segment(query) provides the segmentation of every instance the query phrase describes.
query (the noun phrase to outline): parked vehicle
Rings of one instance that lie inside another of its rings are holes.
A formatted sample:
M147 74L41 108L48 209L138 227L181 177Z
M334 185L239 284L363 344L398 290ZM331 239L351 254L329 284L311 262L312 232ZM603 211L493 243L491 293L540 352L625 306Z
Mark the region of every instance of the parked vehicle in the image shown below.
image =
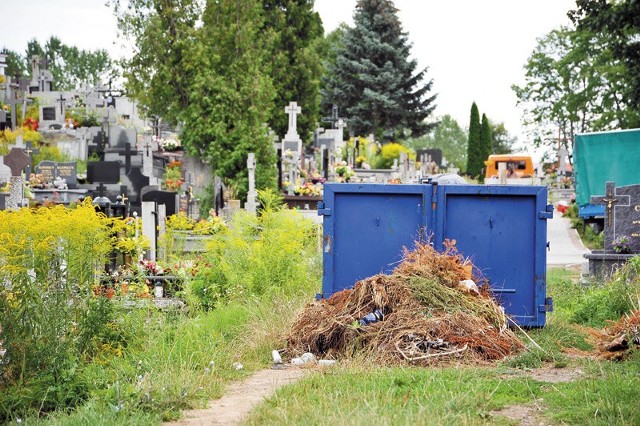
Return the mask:
M602 224L604 219L604 205L593 205L589 203L591 196L605 195L606 182L613 181L616 186L622 186L640 183L640 129L595 132L575 135L573 153L576 193L576 200L579 216L589 223Z
M501 163L505 165L505 179L504 183L508 184L523 185L539 185L540 181L536 175L532 158L531 156L524 154L497 154L489 156L485 163L485 184L501 184L499 173Z

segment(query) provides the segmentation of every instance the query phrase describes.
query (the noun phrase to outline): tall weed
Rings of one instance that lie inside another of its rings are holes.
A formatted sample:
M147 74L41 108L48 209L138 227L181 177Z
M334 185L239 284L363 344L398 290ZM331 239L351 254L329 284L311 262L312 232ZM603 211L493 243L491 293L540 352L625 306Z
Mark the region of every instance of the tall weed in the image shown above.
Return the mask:
M319 259L317 251L317 229L313 223L294 210L278 209L264 209L258 217L242 211L234 215L232 223L228 230L214 235L204 259L206 264L194 278L188 290L195 296L203 308L210 309L228 300L241 300L253 295L286 294L294 294L302 288L309 288L319 283Z

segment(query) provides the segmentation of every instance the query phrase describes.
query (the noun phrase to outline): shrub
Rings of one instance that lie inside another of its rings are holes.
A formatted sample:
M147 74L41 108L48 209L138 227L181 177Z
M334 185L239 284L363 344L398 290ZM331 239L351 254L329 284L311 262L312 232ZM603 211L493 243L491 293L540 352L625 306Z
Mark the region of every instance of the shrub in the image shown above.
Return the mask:
M375 168L384 169L388 169L392 167L395 159L399 159L401 153L405 151L410 158L415 159L415 154L412 150L401 145L397 143L390 143L382 146L380 153L376 160Z
M6 352L0 363L0 423L13 413L34 409L44 411L75 405L86 397L86 384L79 379L77 373L82 364L83 354L89 347L88 342L104 331L109 322L108 314L91 313L95 307L94 281L97 273L104 263L112 246L110 220L96 212L88 200L73 210L59 206L34 210L0 211L0 316L2 323L2 337ZM96 318L88 322L84 320L92 315Z
M241 300L251 295L262 295L278 292L289 294L296 292L313 282L317 268L315 252L317 241L315 225L296 211L284 209L275 210L263 207L259 217L243 211L237 212L227 232L215 234L204 257L207 266L200 269L187 289L199 302L201 308L210 309L229 300Z

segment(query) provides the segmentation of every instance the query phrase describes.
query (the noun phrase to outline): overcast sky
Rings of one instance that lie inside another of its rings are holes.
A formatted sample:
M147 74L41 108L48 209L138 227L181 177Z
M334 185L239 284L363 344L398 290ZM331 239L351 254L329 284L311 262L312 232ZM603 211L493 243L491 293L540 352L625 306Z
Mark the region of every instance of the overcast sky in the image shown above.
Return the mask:
M510 87L525 80L523 68L536 43L537 38L560 26L569 24L566 12L576 6L573 0L395 0L399 18L413 45L412 56L417 59L420 67L429 67L428 77L434 79L433 92L438 93L436 115L450 114L464 127L468 126L471 103L476 101L481 114L485 113L493 122L504 122L510 134L518 136L522 144L525 138L520 127L521 111L515 106L516 99ZM107 49L114 57L121 55L114 16L103 0L0 0L0 16L2 20L1 46L23 53L29 40L35 38L43 44L52 35L58 36L63 43L85 49ZM320 14L327 32L335 29L341 21L351 25L356 0L315 0L315 7Z

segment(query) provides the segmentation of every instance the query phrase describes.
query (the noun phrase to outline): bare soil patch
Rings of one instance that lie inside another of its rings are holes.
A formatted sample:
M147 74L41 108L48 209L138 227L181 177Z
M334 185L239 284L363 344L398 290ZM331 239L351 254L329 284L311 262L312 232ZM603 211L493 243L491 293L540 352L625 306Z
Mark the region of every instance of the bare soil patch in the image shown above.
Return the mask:
M164 425L214 425L218 424L231 425L240 424L247 416L251 410L273 394L280 387L295 382L309 372L310 370L291 367L283 369L267 369L259 371L253 375L239 382L230 385L222 398L211 401L207 409L188 410L183 413L183 418L176 422L168 423Z

